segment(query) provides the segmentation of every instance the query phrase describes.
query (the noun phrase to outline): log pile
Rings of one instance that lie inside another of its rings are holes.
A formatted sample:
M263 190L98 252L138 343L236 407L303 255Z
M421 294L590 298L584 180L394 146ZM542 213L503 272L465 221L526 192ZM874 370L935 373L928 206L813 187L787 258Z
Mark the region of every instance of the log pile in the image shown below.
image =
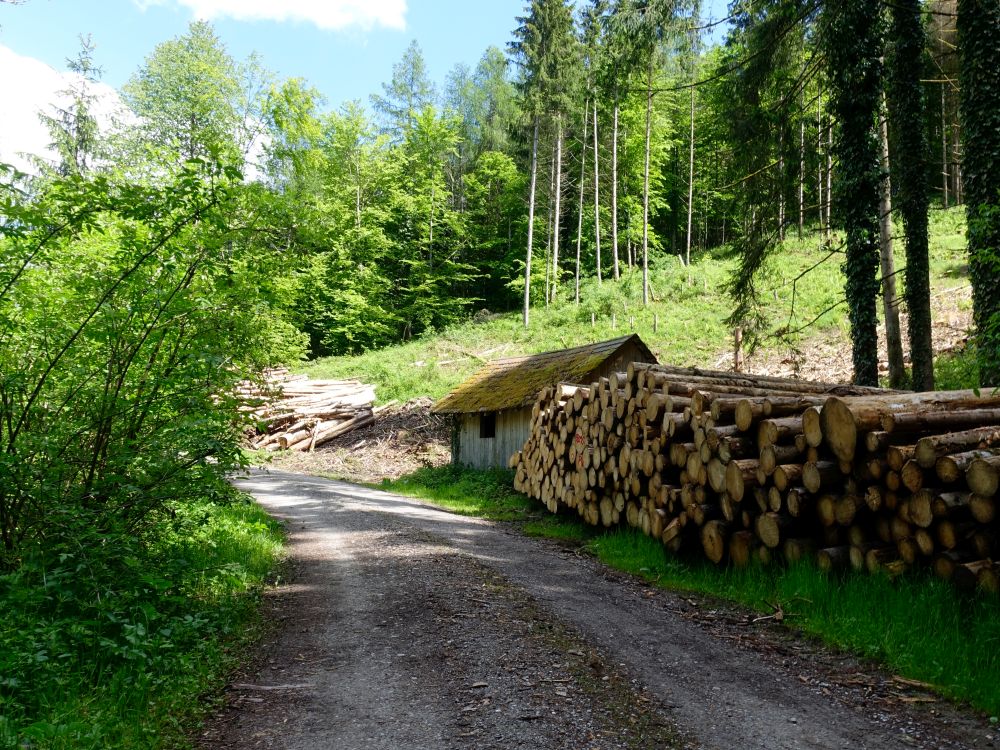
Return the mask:
M242 383L237 392L243 402L242 411L248 412L257 425L257 433L250 439L253 449L309 451L353 430L371 423L378 410L372 408L375 396L373 387L356 380L312 380L304 375L292 375L285 370L273 370L266 373L263 384Z
M633 363L625 371L586 386L561 385L543 390L533 410L529 440L511 459L516 489L543 502L551 512L576 511L588 524L610 526L624 522L662 541L670 551L699 547L711 561L739 566L781 558L792 562L811 555L824 570L852 567L894 576L921 564L962 586L1000 590L1000 566L993 562L1000 537L998 485L1000 481L1000 395L967 391L914 394L776 378Z

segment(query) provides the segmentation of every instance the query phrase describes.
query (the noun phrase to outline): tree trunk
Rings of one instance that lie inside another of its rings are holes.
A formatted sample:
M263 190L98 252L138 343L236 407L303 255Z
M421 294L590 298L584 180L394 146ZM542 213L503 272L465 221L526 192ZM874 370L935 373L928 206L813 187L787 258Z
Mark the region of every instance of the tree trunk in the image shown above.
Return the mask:
M551 299L551 288L550 283L552 266L550 264L552 247L554 206L553 197L555 190L556 162L555 153L553 153L550 165L550 180L547 207L547 230L546 245L545 268L545 300L546 308L549 304ZM552 145L555 152L556 144Z
M838 177L838 209L842 214L846 240L844 272L846 277L845 289L849 315L855 383L867 385L878 385L877 311L879 252L879 209L880 179L877 123L882 85L881 65L882 41L879 25L875 22L881 11L880 0L856 0L856 2L829 5L824 11L823 38L829 64L838 72L831 93L832 111L840 124L840 134L837 140L838 164L842 172Z
M778 240L784 242L785 236L786 199L784 178L785 180L784 137L784 132L783 123L779 123L778 167L777 183L778 191Z
M526 329L529 325L531 270L533 236L537 177L537 158L539 131L539 119L536 114L534 121L533 132L531 172L529 195L529 208L525 270L525 283L523 309L523 324Z
M942 82L941 95L941 114L940 119L942 150L942 199L944 208L949 208L949 176L948 153L948 135L947 118L946 95L946 87L950 84L946 81Z
M579 189L578 216L578 229L576 247L575 286L575 299L576 305L580 303L581 246L582 242L583 208L585 173L585 166L587 150L589 100L585 100L585 107L581 157L581 173Z
M647 71L647 92L645 134L644 176L643 181L643 220L642 297L644 306L649 304L648 257L649 209L649 183L651 140L651 128L653 91L652 87L653 65L653 56L650 55Z
M824 162L823 157L824 135L822 113L822 91L820 90L817 99L817 158L818 168L817 172L818 176L817 189L818 216L819 226L825 238L826 227L824 209Z
M563 133L561 116L557 116L557 125L556 158L554 186L555 194L552 243L552 286L551 301L555 303L559 282L559 264L561 209L561 190L562 178L561 169Z
M690 92L690 124L688 192L686 249L685 265L690 267L691 259L692 229L693 203L693 189L695 146L695 88L692 84Z
M618 210L617 197L618 175L618 138L619 104L616 96L613 115L612 154L611 208L612 220L613 272L615 281L620 278L618 236Z
M897 198L896 205L902 219L906 241L905 295L909 315L908 322L913 390L930 391L934 389L932 330L930 303L928 219L929 197L926 177L927 137L923 127L913 127L909 124L924 122L926 108L923 87L920 81L921 62L926 40L926 33L920 19L920 0L900 0L891 8L893 48L889 56L890 76L888 90L891 130L896 155L893 166Z
M882 279L882 289L883 311L885 324L890 386L897 389L905 387L906 378L898 308L896 304L896 291L891 214L892 210L888 136L886 116L882 115L879 120L879 132L883 178L880 197L880 260Z
M832 235L831 215L832 203L832 192L833 182L832 178L833 166L832 154L833 150L833 118L828 116L827 121L826 175L826 200L824 208L825 214L824 227L825 225L825 240L829 245Z
M800 154L798 196L798 207L799 211L798 228L798 236L800 240L804 237L804 221L805 209L804 202L805 168L805 121L804 112L800 117ZM804 111L804 90L800 97L802 104L799 109Z
M597 107L595 102L595 106L593 122L594 179L594 207L595 229L595 247L597 278L599 285L602 281L602 267L600 237L600 214L599 191L599 152Z

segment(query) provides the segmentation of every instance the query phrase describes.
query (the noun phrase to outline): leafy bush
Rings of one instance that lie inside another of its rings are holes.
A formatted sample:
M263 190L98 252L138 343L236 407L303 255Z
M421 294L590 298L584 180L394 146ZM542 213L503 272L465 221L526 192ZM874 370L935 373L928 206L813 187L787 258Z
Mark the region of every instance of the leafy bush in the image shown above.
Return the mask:
M254 505L220 485L218 502L207 500L171 504L172 518L157 524L155 541L146 545L121 534L110 545L94 530L93 537L38 551L26 557L18 569L0 577L0 599L5 605L5 617L0 623L0 748L20 742L30 747L61 748L154 747L163 732L178 734L186 718L198 713L198 698L228 665L227 649L251 632L258 590L274 564L281 542L279 527Z
M241 425L232 395L235 382L264 364L294 352L295 337L269 314L268 272L278 259L259 252L229 228L240 212L238 174L195 161L163 187L138 186L104 177L55 180L34 196L19 194L8 185L0 245L0 526L0 570L13 568L37 550L93 545L119 534L143 535L146 525L174 499L191 496L193 487L210 486L228 470L240 465Z

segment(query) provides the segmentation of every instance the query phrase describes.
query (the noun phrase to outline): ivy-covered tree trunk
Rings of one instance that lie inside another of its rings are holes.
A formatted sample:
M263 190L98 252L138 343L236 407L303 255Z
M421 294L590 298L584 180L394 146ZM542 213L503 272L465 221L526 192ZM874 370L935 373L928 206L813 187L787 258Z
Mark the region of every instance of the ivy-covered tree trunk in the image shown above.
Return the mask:
M855 382L864 385L878 385L877 311L879 255L880 172L877 121L881 91L881 0L842 0L827 4L823 19L823 43L828 60L832 111L840 125L840 131L833 147L839 166L833 194L846 235L846 258L844 267L851 333Z
M997 84L997 72L1000 67L1000 5L994 0L959 0L957 22L961 60L961 114L965 149L963 165L970 275L973 291L973 306L981 384L985 386L1000 385L1000 88Z
M928 218L929 200L926 157L928 146L925 128L916 125L924 122L925 114L924 90L921 84L922 57L926 42L920 0L897 0L892 6L891 44L887 58L887 85L896 205L903 222L906 244L905 294L909 316L908 324L912 370L912 385L914 390L929 391L934 389L933 354L931 328L928 238Z

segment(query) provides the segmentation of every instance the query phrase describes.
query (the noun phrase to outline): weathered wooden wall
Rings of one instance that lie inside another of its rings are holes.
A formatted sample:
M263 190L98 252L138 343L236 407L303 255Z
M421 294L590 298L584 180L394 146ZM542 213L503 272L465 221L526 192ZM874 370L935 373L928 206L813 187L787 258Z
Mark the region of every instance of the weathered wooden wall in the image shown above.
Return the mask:
M477 413L456 415L456 438L453 442L453 451L452 462L479 469L498 467L507 468L508 461L513 454L522 448L529 434L531 406L507 410L496 413L496 423L495 438L480 438L480 423L481 415Z
M481 469L496 467L506 468L510 457L523 447L529 435L532 404L496 412L496 429L494 438L480 438L481 413L473 412L456 414L452 444L452 463ZM638 361L642 362L655 361L633 340L616 349L613 356L601 361L581 382L585 385L616 372L624 372L630 362Z

